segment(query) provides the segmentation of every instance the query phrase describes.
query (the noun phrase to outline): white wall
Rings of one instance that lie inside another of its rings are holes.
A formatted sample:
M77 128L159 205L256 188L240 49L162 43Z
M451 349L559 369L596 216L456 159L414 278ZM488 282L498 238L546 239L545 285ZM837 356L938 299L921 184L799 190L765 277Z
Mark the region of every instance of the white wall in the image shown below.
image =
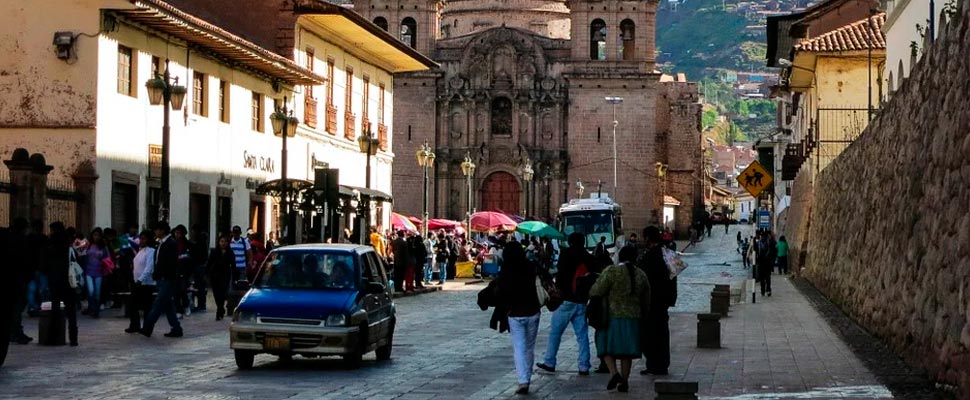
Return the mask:
M934 39L937 35L940 22L940 12L946 0L938 0L934 2L935 9L930 10L930 0L895 0L886 2L887 20L883 28L886 35L886 64L884 78L887 90L883 93L887 95L898 88L902 79L909 76L909 71L912 67L911 62L911 43L914 42L920 47L920 57L923 49L923 41L916 27L917 24L926 28L931 14L935 16L937 29L933 34ZM889 85L891 73L893 85Z

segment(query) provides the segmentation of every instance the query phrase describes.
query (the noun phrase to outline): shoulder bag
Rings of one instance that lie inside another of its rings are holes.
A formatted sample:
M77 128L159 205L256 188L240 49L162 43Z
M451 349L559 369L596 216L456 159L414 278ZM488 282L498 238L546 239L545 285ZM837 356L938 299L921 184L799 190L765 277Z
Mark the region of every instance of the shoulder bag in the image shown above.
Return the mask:
M83 278L83 269L77 261L76 253L72 246L68 250L69 254L68 276L68 284L73 289L77 289L82 286Z

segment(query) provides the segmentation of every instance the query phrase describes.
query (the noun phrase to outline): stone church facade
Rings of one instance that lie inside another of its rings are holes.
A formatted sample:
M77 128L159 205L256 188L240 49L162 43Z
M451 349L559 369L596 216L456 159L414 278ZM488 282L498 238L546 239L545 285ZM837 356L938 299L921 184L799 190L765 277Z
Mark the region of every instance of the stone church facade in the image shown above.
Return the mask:
M394 81L395 105L392 148L395 155L392 179L396 211L421 216L424 172L413 156L426 142L437 155L429 186L430 216L461 220L466 216L468 188L460 165L467 155L478 165L471 183L472 205L477 210L494 210L553 219L561 204L576 196L577 182L582 182L587 194L601 188L623 206L625 232L639 231L646 224L659 223L664 195L675 197L681 204L677 213L677 231L685 232L695 206L703 206L700 110L696 84L662 79L655 69L654 29L656 6L655 1L579 0L450 0L354 0L354 10L439 63L441 68L426 72L398 75ZM604 99L610 95L624 98L616 107L617 190L613 189L613 106ZM532 181L524 180L521 171L527 162L535 172ZM658 174L658 163L666 166L666 174Z

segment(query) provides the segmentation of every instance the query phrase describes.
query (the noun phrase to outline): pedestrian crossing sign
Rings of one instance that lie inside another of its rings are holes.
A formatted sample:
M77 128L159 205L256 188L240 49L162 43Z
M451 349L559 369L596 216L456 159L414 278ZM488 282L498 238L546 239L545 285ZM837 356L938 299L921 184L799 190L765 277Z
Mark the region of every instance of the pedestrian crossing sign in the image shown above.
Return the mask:
M738 183L750 193L755 198L759 197L762 191L770 186L773 181L771 174L757 161L755 159L737 178Z

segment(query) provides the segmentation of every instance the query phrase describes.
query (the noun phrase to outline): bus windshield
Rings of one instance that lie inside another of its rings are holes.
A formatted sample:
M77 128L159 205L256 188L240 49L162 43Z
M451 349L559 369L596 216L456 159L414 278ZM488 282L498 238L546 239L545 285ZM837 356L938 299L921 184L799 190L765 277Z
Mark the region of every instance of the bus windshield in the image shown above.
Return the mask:
M606 238L605 242L608 247L614 245L615 239L614 234L613 215L612 211L602 210L604 211L586 211L562 214L561 231L567 236L575 232L583 233L586 238L586 247L590 249L594 248L602 236Z

